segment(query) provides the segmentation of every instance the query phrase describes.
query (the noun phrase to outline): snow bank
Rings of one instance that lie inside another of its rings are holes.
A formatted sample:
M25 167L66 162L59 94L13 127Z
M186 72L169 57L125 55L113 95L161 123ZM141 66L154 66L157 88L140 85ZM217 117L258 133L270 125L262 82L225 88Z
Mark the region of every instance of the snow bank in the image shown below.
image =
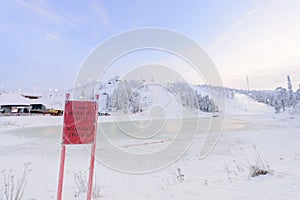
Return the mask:
M63 121L63 117L61 116L52 116L44 115L46 116L37 115L35 116L1 116L0 119L0 130L12 128L17 128L34 127L47 126L51 126L62 125Z
M281 122L282 115L275 115L279 118L271 118L267 115L260 116L245 116L231 117L233 123L244 123L245 127L232 130L233 125L228 125L231 129L224 132L217 146L209 156L202 160L199 156L199 152L203 139L203 135L197 135L194 143L188 152L176 162L162 170L150 174L134 175L117 172L96 161L95 173L96 181L101 190L101 199L106 200L123 199L127 200L138 199L175 200L187 199L191 200L206 199L234 200L243 199L281 199L298 200L300 193L299 181L300 177L300 128L296 123L298 119L294 118L291 125L288 120ZM24 194L24 199L55 199L56 194L60 154L60 144L61 132L56 128L47 127L43 128L32 127L0 132L0 160L5 161L0 163L0 170L8 170L12 169L17 178L22 174L23 164L29 162L32 170L27 187ZM85 199L85 193L76 198L74 194L77 189L74 179L74 174L80 172L84 174L88 172L89 154L85 146L67 147L67 156L64 189L64 200ZM271 174L254 178L250 177L250 167L255 165L260 156L271 170ZM126 147L129 151L138 147L131 145L130 140L117 140L119 145ZM160 148L159 144L149 144L145 146L153 151ZM184 176L183 180L178 179L178 168ZM48 118L44 116L39 116L34 120L41 121ZM99 152L107 149L98 149ZM158 161L166 158L160 157ZM0 176L1 184L3 177Z

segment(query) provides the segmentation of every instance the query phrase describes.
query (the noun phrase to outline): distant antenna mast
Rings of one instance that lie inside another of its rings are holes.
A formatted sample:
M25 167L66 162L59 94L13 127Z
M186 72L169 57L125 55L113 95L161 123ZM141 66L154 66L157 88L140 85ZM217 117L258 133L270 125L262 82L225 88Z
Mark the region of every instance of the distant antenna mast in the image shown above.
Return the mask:
M250 90L249 81L248 74L246 78L247 84L248 93L250 94Z

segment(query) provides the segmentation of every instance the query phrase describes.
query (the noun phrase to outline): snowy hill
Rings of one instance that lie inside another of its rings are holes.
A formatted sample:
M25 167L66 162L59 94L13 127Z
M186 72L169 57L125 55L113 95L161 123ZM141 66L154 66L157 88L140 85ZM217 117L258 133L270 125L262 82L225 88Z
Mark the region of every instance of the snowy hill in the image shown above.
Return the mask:
M246 95L246 94L241 93L233 89L218 87L196 86L190 86L196 91L203 96L206 95L212 97L211 93L212 93L216 94L213 96L221 96L221 94L224 93L225 105L225 110L219 110L220 112L230 116L237 115L252 115L267 114L271 114L275 112L273 107L270 106L263 103L260 103ZM218 105L218 101L216 101L217 106L221 107ZM219 98L222 99L221 97Z
M147 116L153 118L170 118L179 117L181 113L182 112L181 107L177 99L165 86L152 83L154 84L148 84L145 89L142 93L142 99L145 99L145 105L147 105L141 114L137 114L143 117Z
M254 100L248 96L244 94L235 93L233 98L226 98L226 115L253 115L266 114L270 114L274 113L274 108L268 105L261 103L258 102Z
M211 116L212 113L203 112L198 109L187 106L182 106L180 97L173 91L171 91L170 87L154 83L143 84L143 83L132 89L134 92L139 94L137 101L142 112L139 112L135 114L130 114L136 119L140 118L143 119L146 117L165 118L177 118L183 116L187 117L198 116ZM258 102L246 95L225 88L225 110L219 110L220 114L224 113L227 115L253 115L274 113L274 108L265 104ZM11 104L28 104L39 103L44 104L47 108L58 109L63 109L65 95L62 93L46 92L42 94L37 94L40 99L27 99L21 95L25 92L15 91L17 92L2 93L0 100L0 105ZM113 106L113 95L115 91L117 83L115 81L114 84L102 83L101 87L99 87L98 92L100 94L99 105L99 112L103 113L107 112L119 114ZM196 86L190 85L189 87L202 97L206 96L212 97L211 92L218 94L220 89L215 87L209 88L206 86ZM131 109L132 105L128 105L125 109ZM217 105L219 103L213 99L213 100Z

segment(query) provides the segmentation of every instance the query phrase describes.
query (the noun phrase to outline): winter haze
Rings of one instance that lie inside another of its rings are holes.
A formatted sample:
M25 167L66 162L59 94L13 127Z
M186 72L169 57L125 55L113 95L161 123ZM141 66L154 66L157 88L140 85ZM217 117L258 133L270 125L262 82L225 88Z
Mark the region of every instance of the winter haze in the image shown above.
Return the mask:
M99 200L133 200L137 199L162 200L241 200L300 199L300 37L300 0L257 0L239 1L233 0L149 1L69 0L8 0L0 2L0 57L1 61L0 96L0 200Z

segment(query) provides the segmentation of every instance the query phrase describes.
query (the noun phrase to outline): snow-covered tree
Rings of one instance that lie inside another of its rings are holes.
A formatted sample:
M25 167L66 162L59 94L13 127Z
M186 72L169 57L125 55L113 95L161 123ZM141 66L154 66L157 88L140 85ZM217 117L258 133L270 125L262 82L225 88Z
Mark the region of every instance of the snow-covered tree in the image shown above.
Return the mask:
M295 106L293 107L294 111L295 112L296 112L300 113L300 85L299 83L299 87L295 93Z
M298 103L300 102L300 85L299 83L299 87L295 94L295 97Z
M141 110L140 108L140 104L141 100L140 99L140 95L137 89L142 87L143 83L141 81L131 80L118 81L115 83L117 85L116 86L113 92L112 99L111 97L112 104L112 108L113 106L116 110L120 110L127 114L128 111L135 112Z
M296 112L300 112L300 85L299 83L299 87L295 93L295 97L293 98L295 98L294 109Z
M206 95L203 98L200 93L198 93L187 83L179 82L175 82L177 83L170 84L169 86L171 89L176 95L180 101L183 106L193 109L198 109L205 112L216 112L219 110L218 109L213 100L213 99ZM203 88L207 89L207 85ZM216 88L217 91L220 88Z
M288 84L288 90L291 91L292 91L292 86L290 76L288 74L287 78Z
M142 111L141 95L140 94L138 91L134 91L134 93L133 91L129 100L130 104L130 111L134 113L136 113Z
M294 94L292 87L292 85L291 80L289 74L287 77L288 91L289 95L288 93L288 106L292 106L294 107L296 103L295 101Z
M275 91L276 93L276 99L277 103L275 103L275 110L278 111L276 110L280 111L282 109L284 112L285 110L285 109L288 105L289 94L287 90L288 89L286 89L282 87L278 87L278 89L277 87Z

